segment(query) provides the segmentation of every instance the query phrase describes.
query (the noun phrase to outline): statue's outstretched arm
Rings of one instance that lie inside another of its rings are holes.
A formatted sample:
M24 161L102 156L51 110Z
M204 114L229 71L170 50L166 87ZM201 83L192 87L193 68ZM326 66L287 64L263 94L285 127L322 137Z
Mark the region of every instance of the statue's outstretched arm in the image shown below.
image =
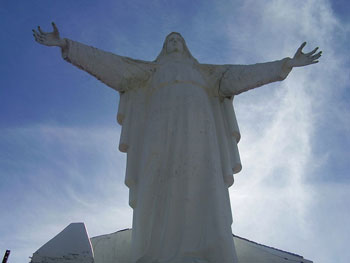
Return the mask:
M67 39L60 38L58 29L54 23L52 23L53 31L48 33L42 31L40 27L38 27L38 31L33 30L34 40L43 45L50 46L57 46L61 48L63 58L74 65L92 75L110 87L118 91L123 92L129 89L142 86L145 81L149 78L154 67L152 63L148 62L135 60L108 52Z
M283 81L288 75L293 67L301 67L317 63L322 53L321 51L317 53L318 47L308 53L303 53L302 50L306 43L305 41L297 50L292 59L288 57L281 60L271 62L254 64L255 65L227 65L226 70L222 77L220 82L219 93L223 96L232 96L276 81Z

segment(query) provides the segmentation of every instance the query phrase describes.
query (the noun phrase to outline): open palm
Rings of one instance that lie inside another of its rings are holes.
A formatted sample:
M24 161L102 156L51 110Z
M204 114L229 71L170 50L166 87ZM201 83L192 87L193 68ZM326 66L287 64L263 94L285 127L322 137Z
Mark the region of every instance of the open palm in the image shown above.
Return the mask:
M35 41L43 45L50 46L57 46L64 47L65 43L65 41L64 40L60 38L58 29L54 22L52 22L53 30L53 32L45 32L41 30L40 26L38 26L38 31L37 31L33 29L33 35L35 39Z
M318 48L317 46L315 49L308 53L303 53L302 50L305 47L306 43L305 41L298 49L295 54L293 58L290 62L290 65L293 67L299 67L306 66L312 64L318 63L319 61L317 60L321 57L322 51L321 51L317 53L315 52L319 49Z

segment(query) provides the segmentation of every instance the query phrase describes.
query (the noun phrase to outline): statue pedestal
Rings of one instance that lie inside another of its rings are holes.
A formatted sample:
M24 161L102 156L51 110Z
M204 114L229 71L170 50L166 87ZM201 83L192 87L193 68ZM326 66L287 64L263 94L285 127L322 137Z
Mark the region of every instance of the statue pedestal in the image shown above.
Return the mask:
M131 263L130 257L131 253L131 237L132 229L126 229L113 233L89 238L84 223L72 223L56 236L39 249L33 255L31 263L52 263L50 262L60 263ZM309 263L313 262L302 257L302 256L270 247L233 235L236 250L239 263L286 263L290 262Z

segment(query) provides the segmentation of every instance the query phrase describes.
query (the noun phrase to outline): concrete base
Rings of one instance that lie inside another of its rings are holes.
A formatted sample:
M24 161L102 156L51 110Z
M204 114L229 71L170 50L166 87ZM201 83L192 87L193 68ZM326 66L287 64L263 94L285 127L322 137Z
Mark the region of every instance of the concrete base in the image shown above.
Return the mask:
M130 254L131 256L131 239L132 229L127 229L110 234L93 237L89 239L84 223L72 223L61 232L35 252L30 263L84 263L131 263ZM274 248L270 247L233 235L236 250L239 263L286 263L291 262L308 263L312 263L312 261L305 259L301 256Z
M131 263L130 259L131 247L131 237L132 229L126 229L111 234L103 235L91 238L91 242L93 247L95 263ZM239 263L286 263L290 262L307 263L312 263L312 261L305 259L301 256L270 247L262 245L252 241L233 235L234 240Z

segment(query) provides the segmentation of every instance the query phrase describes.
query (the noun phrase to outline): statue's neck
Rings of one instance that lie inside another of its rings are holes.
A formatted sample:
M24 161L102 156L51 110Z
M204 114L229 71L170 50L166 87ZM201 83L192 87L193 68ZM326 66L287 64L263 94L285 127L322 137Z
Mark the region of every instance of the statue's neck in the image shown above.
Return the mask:
M166 57L170 60L186 60L186 59L183 53L175 52L173 52L169 54L168 53Z
M160 64L164 64L173 62L180 63L187 63L191 62L190 59L185 56L184 55L183 53L175 52L168 54L161 59Z

